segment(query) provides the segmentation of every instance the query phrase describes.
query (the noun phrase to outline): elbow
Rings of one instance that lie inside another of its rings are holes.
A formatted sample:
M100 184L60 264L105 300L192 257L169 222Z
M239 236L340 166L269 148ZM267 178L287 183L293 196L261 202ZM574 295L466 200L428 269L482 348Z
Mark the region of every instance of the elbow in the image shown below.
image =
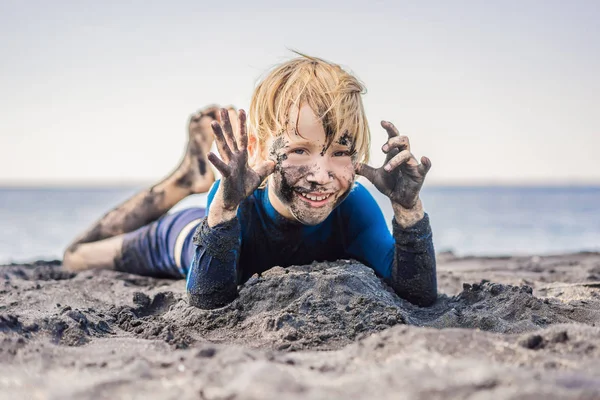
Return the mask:
M421 293L408 294L404 293L402 294L398 294L398 296L412 304L419 307L430 307L436 303L437 299L437 292L433 291L435 292L425 294Z
M434 290L424 295L416 297L411 298L413 299L408 299L409 302L420 307L428 307L432 306L436 303L437 299L437 290Z
M430 257L427 252L424 256L420 255L407 260L397 261L392 272L392 286L398 296L420 307L428 307L434 305L438 299L436 268L434 256Z
M204 249L198 248L187 274L186 291L189 305L202 309L215 309L223 307L234 301L238 294L234 260L225 260L213 259L203 252Z
M237 286L234 275L217 273L218 274L210 273L206 270L221 272L225 269L217 268L203 268L195 259L187 276L186 289L189 304L201 309L214 309L223 307L231 303L237 296Z
M394 284L392 286L398 296L414 305L421 307L429 307L435 304L438 298L437 289L437 283L434 281L425 286L416 284L413 282L407 281Z
M219 293L215 292L211 293L199 293L191 291L188 288L187 295L189 304L200 309L209 310L220 308L224 307L233 302L237 296L237 290Z

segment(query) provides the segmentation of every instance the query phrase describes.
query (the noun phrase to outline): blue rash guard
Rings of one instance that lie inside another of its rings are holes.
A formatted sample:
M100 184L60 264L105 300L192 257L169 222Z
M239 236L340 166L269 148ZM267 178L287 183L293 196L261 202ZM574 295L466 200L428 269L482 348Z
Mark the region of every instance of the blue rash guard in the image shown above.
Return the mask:
M391 285L399 296L415 304L425 306L433 304L437 297L436 261L428 215L411 227L403 229L392 219L393 233L389 231L380 208L366 188L357 182L347 197L320 225L308 226L282 217L273 207L268 199L268 188L260 188L241 203L235 218L211 228L204 217L193 236L196 247L187 275L187 290L190 303L198 307L211 309L226 305L237 297L237 285L246 282L254 273L260 273L274 266L302 265L317 261L332 261L340 259L354 259L372 268L377 274ZM218 180L209 191L208 200L209 208L219 184Z

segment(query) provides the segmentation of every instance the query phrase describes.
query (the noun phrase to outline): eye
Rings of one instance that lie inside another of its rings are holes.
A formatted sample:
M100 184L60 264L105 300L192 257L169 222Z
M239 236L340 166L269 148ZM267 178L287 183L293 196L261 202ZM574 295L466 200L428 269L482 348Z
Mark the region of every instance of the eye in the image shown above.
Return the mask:
M297 149L293 149L291 152L291 153L301 155L306 153L305 149L299 148Z
M350 151L337 151L333 153L334 157L337 157L350 156Z

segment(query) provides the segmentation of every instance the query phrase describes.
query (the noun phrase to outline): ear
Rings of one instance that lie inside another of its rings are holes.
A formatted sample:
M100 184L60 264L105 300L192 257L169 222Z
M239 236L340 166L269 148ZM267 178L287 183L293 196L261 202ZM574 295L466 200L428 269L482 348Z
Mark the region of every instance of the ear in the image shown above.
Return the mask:
M258 141L255 135L251 133L248 133L248 151L249 155L253 156L257 148L257 143Z
M254 134L250 133L248 135L248 148L247 146L248 152L249 160L253 160L257 161L262 160L267 160L264 156L264 149L260 145L258 138Z

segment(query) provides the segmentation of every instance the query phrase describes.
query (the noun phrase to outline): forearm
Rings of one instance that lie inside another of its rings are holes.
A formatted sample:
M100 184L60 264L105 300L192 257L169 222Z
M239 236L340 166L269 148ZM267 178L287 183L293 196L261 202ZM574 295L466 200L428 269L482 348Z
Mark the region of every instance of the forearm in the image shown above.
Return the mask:
M231 208L227 208L223 206L224 202L221 188L220 186L215 195L209 211L207 219L208 225L211 228L224 223L230 221L236 217L237 213L238 207Z
M190 304L203 309L212 309L224 306L234 300L237 295L237 264L241 246L240 233L240 224L238 218L235 217L226 222L210 227L207 219L203 220L197 229L194 239L196 246L195 254L188 273L187 288L188 297Z
M403 228L408 228L414 225L424 217L424 212L421 200L418 198L415 206L409 209L403 207L396 203L392 202L392 206L394 213L394 217L397 223Z
M423 210L420 199L412 209L404 209L400 206L394 205L393 235L395 240L395 249L394 262L391 276L393 288L399 296L419 306L428 306L434 303L437 298L436 262L431 229L428 216Z

